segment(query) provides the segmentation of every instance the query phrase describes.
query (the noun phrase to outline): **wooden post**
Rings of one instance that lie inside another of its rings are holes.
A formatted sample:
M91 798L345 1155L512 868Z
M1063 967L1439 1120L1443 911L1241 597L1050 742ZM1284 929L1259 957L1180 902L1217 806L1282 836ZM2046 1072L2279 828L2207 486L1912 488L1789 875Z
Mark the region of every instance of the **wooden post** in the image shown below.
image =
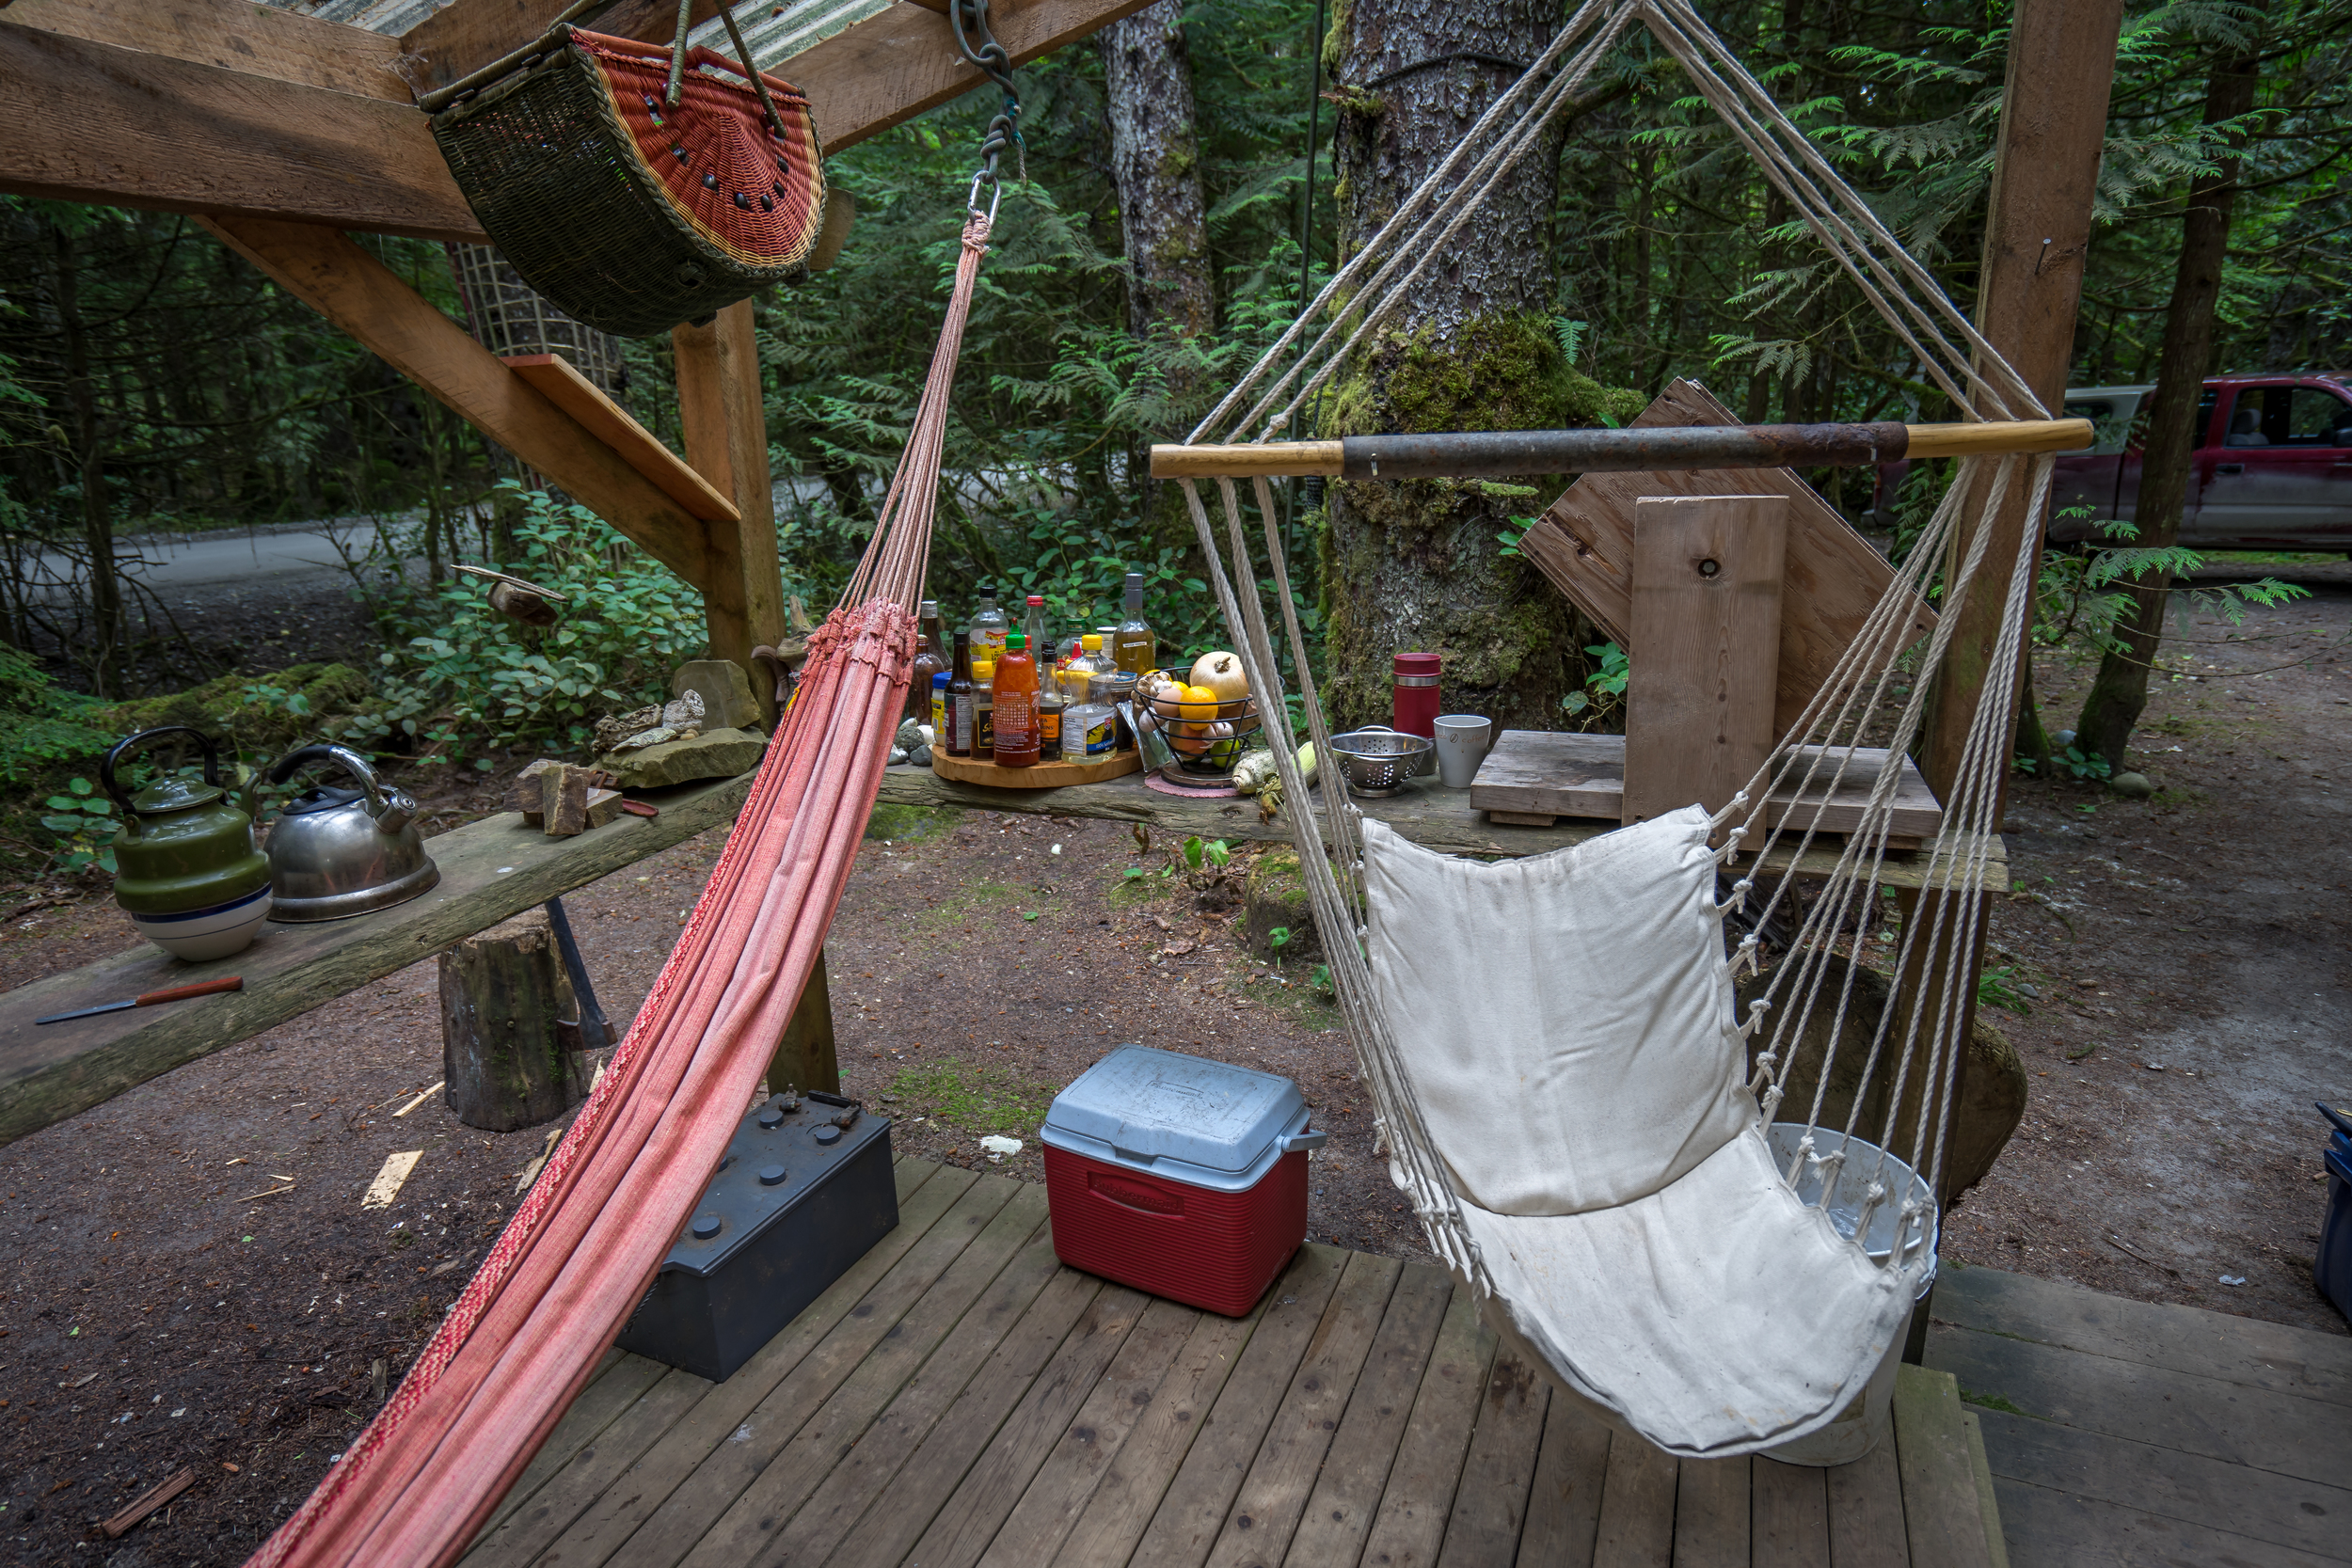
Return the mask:
M551 1121L585 1094L579 1053L566 1048L557 1027L573 1004L545 911L533 910L455 943L437 957L444 1037L444 1070L450 1105L461 1122L489 1131L506 1132Z
M2019 0L2012 23L1978 305L1978 326L2056 416L2062 403L2086 259L2122 14L2121 0ZM2005 573L1983 577L1961 610L1931 695L1917 761L1932 791L1948 802L1971 721L1985 685L1998 637ZM1946 940L1935 954L1917 952L1902 981L1901 1007L1927 987L1929 1021L1943 985L1955 986L1963 1043L1972 1029L1990 898L1985 894L1929 895L1912 889L1898 895L1906 930L1939 921L1955 933L1972 911L1950 901L1975 899L1975 937L1961 950ZM1988 564L2012 561L2022 541L2038 547L2046 520L2018 499L1989 520ZM1954 561L1968 547L1971 532L1953 539ZM1947 1120L1963 1097L1957 1073ZM1999 787L2006 794L2008 750Z
M840 1083L825 958L821 950L765 1077L771 1092L780 1092L787 1087L838 1094Z
M732 530L723 523L709 523L710 570L703 586L712 658L731 659L749 669L752 647L777 644L785 636L782 580L777 551L762 388L751 300L725 307L708 325L679 325L672 333L686 456L690 465L738 507L741 521ZM763 704L763 717L772 726L772 694Z
M1630 825L1696 802L1720 811L1765 762L1773 741L1788 499L1773 496L1642 497L1635 504L1629 633L1638 653L1627 698L1627 745L1621 821Z

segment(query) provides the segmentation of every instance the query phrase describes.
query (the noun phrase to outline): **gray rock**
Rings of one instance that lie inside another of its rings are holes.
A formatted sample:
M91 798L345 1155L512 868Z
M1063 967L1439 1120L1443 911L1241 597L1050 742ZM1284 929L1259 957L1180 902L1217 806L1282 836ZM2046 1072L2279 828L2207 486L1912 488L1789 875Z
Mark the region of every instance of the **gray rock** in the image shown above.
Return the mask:
M697 732L705 726L706 704L700 691L691 688L662 706L661 723L683 733L691 729Z
M929 744L924 736L925 726L915 720L909 719L902 721L894 738L893 746L901 751L911 751Z
M730 727L707 730L697 736L597 757L592 765L613 773L621 788L646 788L683 784L712 778L732 778L756 768L767 745L765 736Z
M2157 792L2157 785L2143 774L2134 770L2113 776L2106 784L2112 793L2133 799L2148 799Z
M750 679L742 666L727 659L707 659L688 662L677 669L671 683L674 695L683 698L689 690L699 694L703 706L703 721L707 727L757 730L763 726L763 713L755 694Z
M595 725L594 745L596 752L611 752L629 737L660 725L662 709L659 704L602 718Z

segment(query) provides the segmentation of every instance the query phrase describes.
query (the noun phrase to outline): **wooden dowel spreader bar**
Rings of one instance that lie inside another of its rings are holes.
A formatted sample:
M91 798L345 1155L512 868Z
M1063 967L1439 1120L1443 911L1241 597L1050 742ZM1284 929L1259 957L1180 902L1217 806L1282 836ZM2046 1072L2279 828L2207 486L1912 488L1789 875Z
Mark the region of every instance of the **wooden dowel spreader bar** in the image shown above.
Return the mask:
M1505 477L1557 473L1880 465L1899 460L2060 451L2087 448L2094 441L2091 421L2080 419L1912 425L1897 422L1671 427L1375 436L1305 442L1185 446L1161 443L1152 448L1152 475L1156 478L1339 477L1348 480Z

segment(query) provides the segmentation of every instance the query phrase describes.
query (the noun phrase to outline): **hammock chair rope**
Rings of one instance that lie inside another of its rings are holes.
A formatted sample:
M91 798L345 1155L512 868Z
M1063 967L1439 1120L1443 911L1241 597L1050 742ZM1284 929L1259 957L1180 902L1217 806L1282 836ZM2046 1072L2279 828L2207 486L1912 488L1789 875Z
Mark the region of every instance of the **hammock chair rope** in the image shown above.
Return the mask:
M1786 1180L1820 1178L1826 1208L1851 1137L1874 1138L1879 1153L1852 1236L1859 1242L1891 1194L1885 1177L1903 1121L1912 1119L1908 1165L1939 1191L1963 1010L1949 985L1907 987L1908 1006L1881 1007L1840 1140L1825 1152L1818 1140L1859 964L1833 983L1836 938L1873 895L1886 854L1901 760L1924 725L1929 690L1973 594L2001 594L2002 625L1923 880L1928 889L1968 891L1983 886L1994 843L2024 627L2034 587L2033 551L1989 562L1992 519L2007 505L2046 506L2054 459L2042 455L1962 458L1941 503L1832 673L1760 769L1711 822L1724 840L1717 862L1745 861L1728 897L1707 904L1717 920L1747 909L1762 866L1787 865L1755 926L1792 896L1796 866L1822 830L1822 808L1775 805L1775 800L1826 800L1854 768L1865 724L1883 710L1899 673L1911 683L1857 824L1849 827L1834 869L1737 1035L1767 1035L1748 1083L1768 1123L1783 1102L1797 1050L1826 988L1836 993L1827 1049ZM1579 90L1637 22L1681 65L1729 131L1931 379L1971 420L2047 419L2042 403L1684 0L1585 0L1533 67L1503 93L1186 438L1265 443L1368 347L1505 178L1575 106ZM1368 954L1364 827L1336 767L1321 768L1321 811L1295 759L1278 646L1255 590L1254 554L1268 561L1309 737L1325 759L1331 741L1295 612L1270 483L1252 479L1261 539L1253 549L1235 478L1217 478L1222 538L1197 478L1180 480L1216 595L1268 719L1311 901L1323 928L1357 938L1327 942L1331 974L1397 1186L1410 1196L1434 1249L1484 1297L1497 1290L1398 1049ZM1955 896L1923 900L1929 918L1903 931L1894 962L1905 975L1973 945L1983 901ZM1922 1244L1934 1216L1906 1190L1886 1264L1911 1281L1933 1265ZM1913 667L1915 624L1941 573L1942 616ZM1739 941L1728 964L1760 971L1758 936ZM1879 1125L1862 1127L1868 1089L1887 1076Z

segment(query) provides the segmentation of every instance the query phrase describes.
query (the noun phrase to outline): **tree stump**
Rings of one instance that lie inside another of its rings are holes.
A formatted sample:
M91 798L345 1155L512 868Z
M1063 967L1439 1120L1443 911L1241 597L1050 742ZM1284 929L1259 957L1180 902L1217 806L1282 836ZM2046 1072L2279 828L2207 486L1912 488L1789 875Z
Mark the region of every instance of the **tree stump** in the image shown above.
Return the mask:
M459 942L437 958L444 1037L444 1072L451 1109L466 1125L503 1132L551 1121L584 1097L585 1086L580 1052L569 1048L557 1024L575 1016L575 1005L546 912L535 909Z

